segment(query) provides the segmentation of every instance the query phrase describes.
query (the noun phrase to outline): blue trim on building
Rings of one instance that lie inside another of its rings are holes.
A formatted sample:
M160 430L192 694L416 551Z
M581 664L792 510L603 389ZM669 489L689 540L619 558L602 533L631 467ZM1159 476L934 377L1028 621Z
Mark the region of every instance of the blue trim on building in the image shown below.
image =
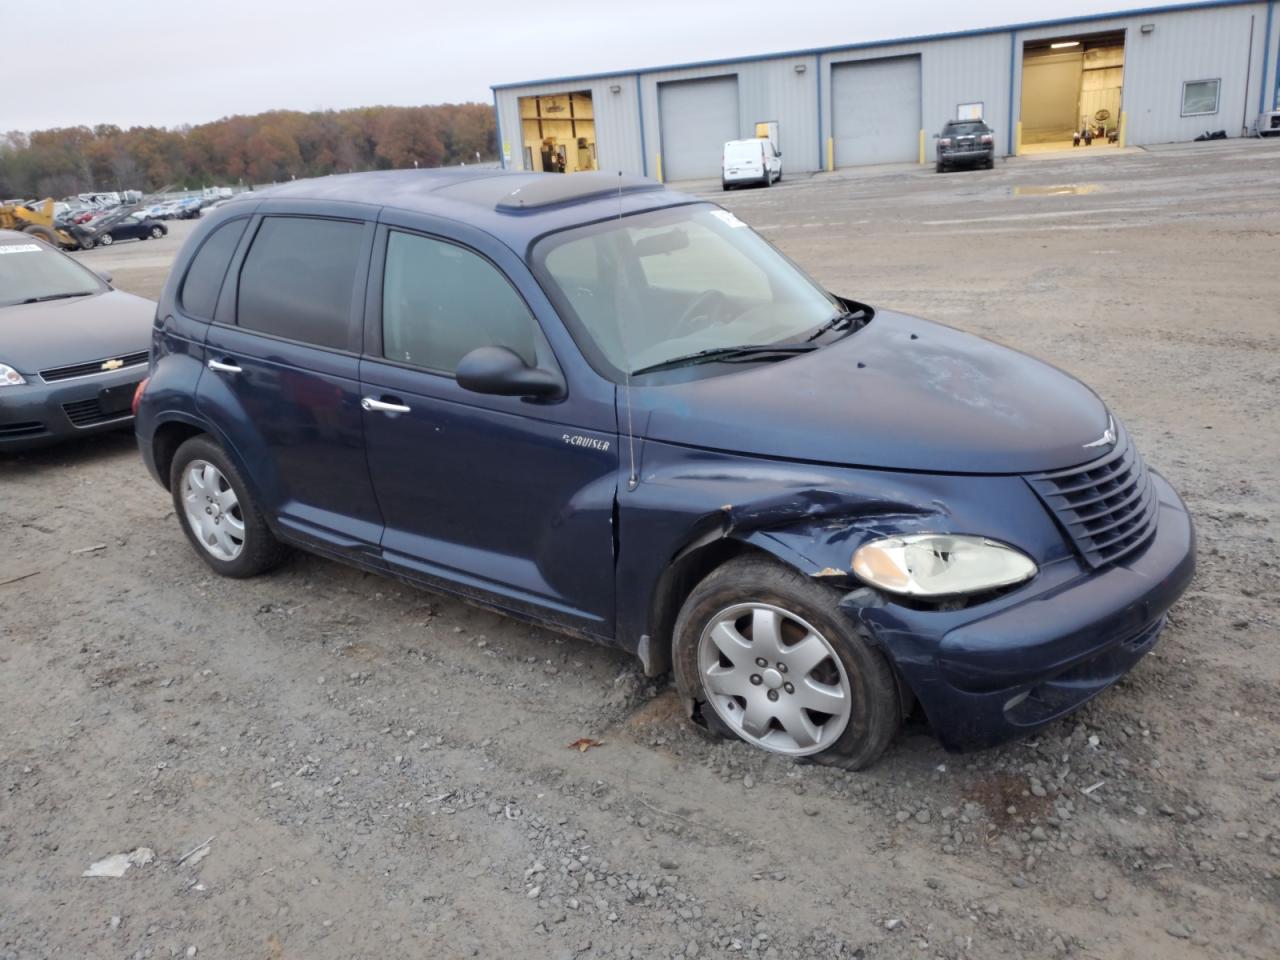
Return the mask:
M540 85L581 83L636 74L640 75L675 70L735 65L779 59L804 57L846 51L862 50L894 45L930 42L1062 26L1071 26L1112 19L1245 5L1256 3L1261 0L1201 0L1193 3L1161 5L1067 18L1036 21L967 30L804 49L706 61L698 61L627 70L575 75L492 85L491 89L495 91Z
M1006 156L1014 156L1014 131L1015 127L1014 112L1014 94L1016 83L1016 50L1017 30L1010 31L1009 75L1007 127Z
M498 95L496 90L494 90L493 101L494 108L498 150L501 168L506 170L506 160L502 130L502 125L498 100Z
M818 149L816 169L821 171L826 169L824 158L823 118L822 99L822 62L821 55L815 55L816 98L817 102L817 143Z
M1267 77L1269 69L1272 38L1272 31L1275 0L1270 0L1267 9L1266 25L1264 35L1264 46L1259 97L1258 115L1262 114L1266 108ZM1273 93L1273 110L1276 97L1280 95L1280 75L1278 75L1276 83L1272 85ZM1280 50L1277 50L1277 64L1280 65Z
M642 156L642 174L648 177L647 152L643 106L643 93L640 73L636 72L634 78L636 93L640 140L640 144Z

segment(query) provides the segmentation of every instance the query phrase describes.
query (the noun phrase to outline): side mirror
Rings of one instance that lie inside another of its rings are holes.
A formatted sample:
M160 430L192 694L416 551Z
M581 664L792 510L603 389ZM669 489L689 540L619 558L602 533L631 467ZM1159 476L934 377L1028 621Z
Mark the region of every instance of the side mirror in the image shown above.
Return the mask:
M113 284L113 275L104 271L97 271L97 274L103 282L109 285Z
M513 396L543 399L553 399L564 395L565 385L557 373L529 366L513 351L505 347L487 346L474 349L462 358L456 370L456 378L459 386L476 393L504 396Z

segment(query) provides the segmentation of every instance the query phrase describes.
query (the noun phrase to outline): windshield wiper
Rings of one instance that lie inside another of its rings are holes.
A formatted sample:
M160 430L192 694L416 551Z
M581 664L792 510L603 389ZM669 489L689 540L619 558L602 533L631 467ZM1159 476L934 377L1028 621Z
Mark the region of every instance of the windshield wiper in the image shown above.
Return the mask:
M79 297L92 295L92 292L73 292L69 293L60 293L28 298L22 301L23 304L28 304L62 299Z
M865 316L865 310L843 312L829 319L821 325L807 338L806 342L811 342L831 330L838 329L842 325L849 326L856 320Z
M818 347L807 343L786 343L769 345L749 345L711 348L672 358L631 371L632 375L636 375L711 362L736 362L755 359L764 359L769 355L791 355L813 351Z

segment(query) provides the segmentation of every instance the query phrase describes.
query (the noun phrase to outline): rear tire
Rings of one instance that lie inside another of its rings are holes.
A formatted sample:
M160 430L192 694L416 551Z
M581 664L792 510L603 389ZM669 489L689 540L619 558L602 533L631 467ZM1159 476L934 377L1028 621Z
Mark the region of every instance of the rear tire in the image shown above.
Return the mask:
M944 172L945 168L943 162L939 160L935 165L935 172L940 174Z
M39 224L29 224L23 228L22 232L39 239L50 245L55 249L60 249L61 245L54 230L46 226Z
M246 578L264 573L280 565L288 556L289 550L275 538L261 510L253 500L238 470L218 445L205 434L188 439L178 448L171 463L169 481L175 512L182 528L198 555L219 575L234 578ZM224 550L221 556L216 552L222 548L216 536L203 541L190 516L204 516L207 521L211 507L230 523L237 520L240 528L234 535L240 540L231 551ZM188 473L194 469L211 482L197 488L188 483ZM203 467L213 468L207 474Z
M839 608L837 592L769 558L748 556L733 559L713 571L689 594L677 618L673 638L674 677L681 695L698 703L709 730L722 736L742 739L765 750L852 770L867 768L883 753L899 727L901 707L895 676L887 659L866 638Z
M164 234L164 229L158 226L153 226L150 231L150 237L154 239L160 239Z
M994 157L989 157L986 161L984 165L985 169L990 170L994 169Z

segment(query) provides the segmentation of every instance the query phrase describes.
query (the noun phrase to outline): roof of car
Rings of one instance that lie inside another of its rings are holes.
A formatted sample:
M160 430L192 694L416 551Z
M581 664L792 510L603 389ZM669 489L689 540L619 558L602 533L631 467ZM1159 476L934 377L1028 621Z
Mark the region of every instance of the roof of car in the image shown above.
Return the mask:
M36 238L29 234L19 231L0 229L0 243L21 243L30 242Z
M643 210L694 202L694 198L667 190L659 183L647 178L600 171L587 171L570 174L549 174L474 168L456 168L444 170L391 170L338 175L297 181L240 194L217 211L233 211L244 201L292 200L333 201L387 207L460 221L499 237L518 249L519 244L556 229Z

